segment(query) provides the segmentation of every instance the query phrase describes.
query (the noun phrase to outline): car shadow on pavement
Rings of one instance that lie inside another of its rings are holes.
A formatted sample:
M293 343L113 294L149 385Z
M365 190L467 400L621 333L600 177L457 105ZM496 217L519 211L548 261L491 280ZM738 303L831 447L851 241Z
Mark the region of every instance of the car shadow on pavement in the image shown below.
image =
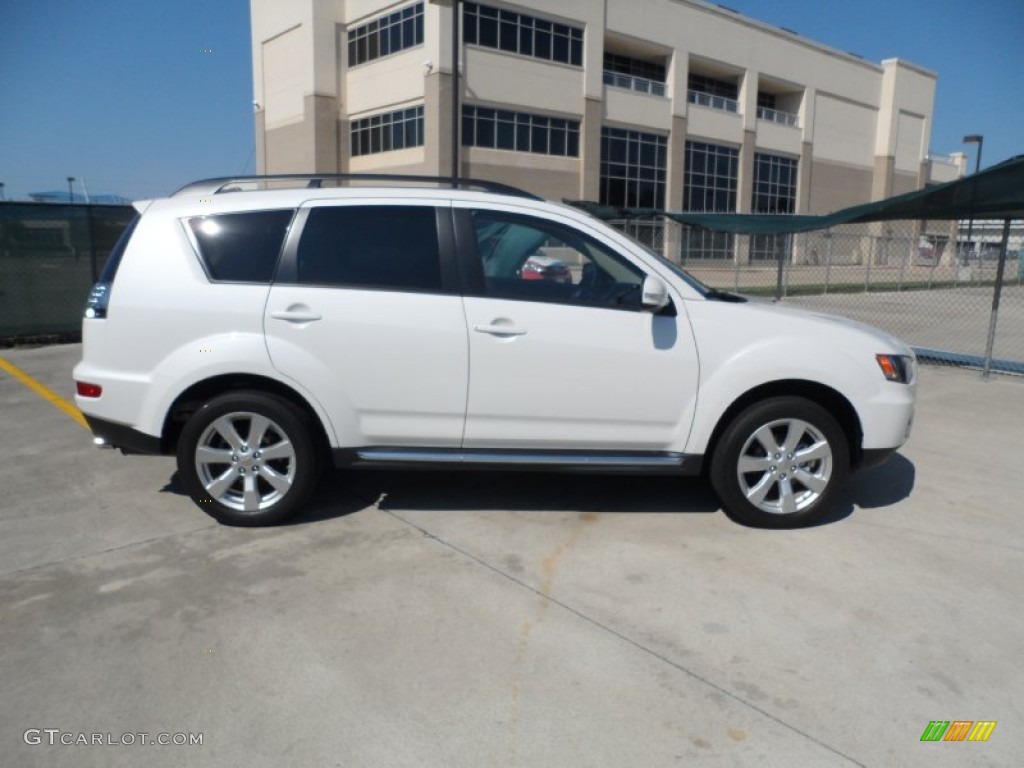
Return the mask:
M867 509L881 508L895 504L909 496L914 487L916 474L915 464L897 452L880 465L853 473L850 478L832 513L808 527L813 527L832 524L848 517L858 508Z
M683 477L521 472L437 472L398 470L327 470L305 509L284 525L299 525L342 517L372 507L396 511L499 511L624 513L717 513L722 509L709 484L704 479ZM849 517L857 507L872 508L888 506L908 497L914 485L915 466L901 454L894 454L885 464L853 474L833 513L813 525L828 525ZM176 472L161 491L186 496Z
M336 470L326 472L313 504L297 521L305 522L335 516L331 508L347 497L353 496L385 510L448 511L481 511L715 513L720 507L709 486L700 480L690 478L527 472L424 472L397 470Z

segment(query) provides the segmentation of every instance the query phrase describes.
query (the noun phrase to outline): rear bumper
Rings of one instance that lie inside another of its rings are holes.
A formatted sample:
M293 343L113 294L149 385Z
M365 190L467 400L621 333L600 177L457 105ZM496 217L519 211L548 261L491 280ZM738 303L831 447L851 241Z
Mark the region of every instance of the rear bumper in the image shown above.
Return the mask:
M109 445L120 449L122 453L130 454L159 455L163 453L161 439L141 432L129 426L109 421L85 414L86 420L95 437L99 438Z

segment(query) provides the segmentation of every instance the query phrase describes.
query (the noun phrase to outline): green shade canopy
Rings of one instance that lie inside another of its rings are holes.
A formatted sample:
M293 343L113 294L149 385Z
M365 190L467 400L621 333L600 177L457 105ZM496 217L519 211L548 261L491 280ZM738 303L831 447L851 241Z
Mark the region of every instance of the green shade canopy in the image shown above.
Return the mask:
M678 212L653 209L623 209L586 201L572 200L563 201L604 220L645 218L664 216L681 224L703 229L738 234L778 234L820 230L843 224L898 220L939 220L1024 218L1024 155L1020 155L971 176L879 201L855 206L825 215L782 215Z

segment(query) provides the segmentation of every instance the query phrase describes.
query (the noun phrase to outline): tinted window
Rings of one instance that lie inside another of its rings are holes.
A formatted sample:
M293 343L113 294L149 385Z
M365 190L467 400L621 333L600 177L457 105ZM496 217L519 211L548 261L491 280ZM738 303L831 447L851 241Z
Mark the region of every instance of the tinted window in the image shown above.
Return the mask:
M503 298L562 302L639 309L641 305L642 271L610 249L572 228L536 218L490 211L474 211L472 216L487 295Z
M197 217L187 220L199 247L199 252L209 274L214 280L236 282L258 282L267 283L271 281L286 232L294 212L290 210L273 210Z
M308 284L366 286L401 290L436 291L442 288L435 208L419 206L342 206L338 207L319 207L311 209L300 240L297 258L298 282Z

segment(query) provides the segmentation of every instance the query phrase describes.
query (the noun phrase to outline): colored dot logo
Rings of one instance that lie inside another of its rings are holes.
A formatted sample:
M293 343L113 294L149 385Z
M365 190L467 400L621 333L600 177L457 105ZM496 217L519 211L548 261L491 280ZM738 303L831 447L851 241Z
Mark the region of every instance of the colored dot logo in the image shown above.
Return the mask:
M200 53L201 52L206 53L212 53L212 49L201 49Z
M208 353L212 352L212 348L201 348L198 350L202 353Z

